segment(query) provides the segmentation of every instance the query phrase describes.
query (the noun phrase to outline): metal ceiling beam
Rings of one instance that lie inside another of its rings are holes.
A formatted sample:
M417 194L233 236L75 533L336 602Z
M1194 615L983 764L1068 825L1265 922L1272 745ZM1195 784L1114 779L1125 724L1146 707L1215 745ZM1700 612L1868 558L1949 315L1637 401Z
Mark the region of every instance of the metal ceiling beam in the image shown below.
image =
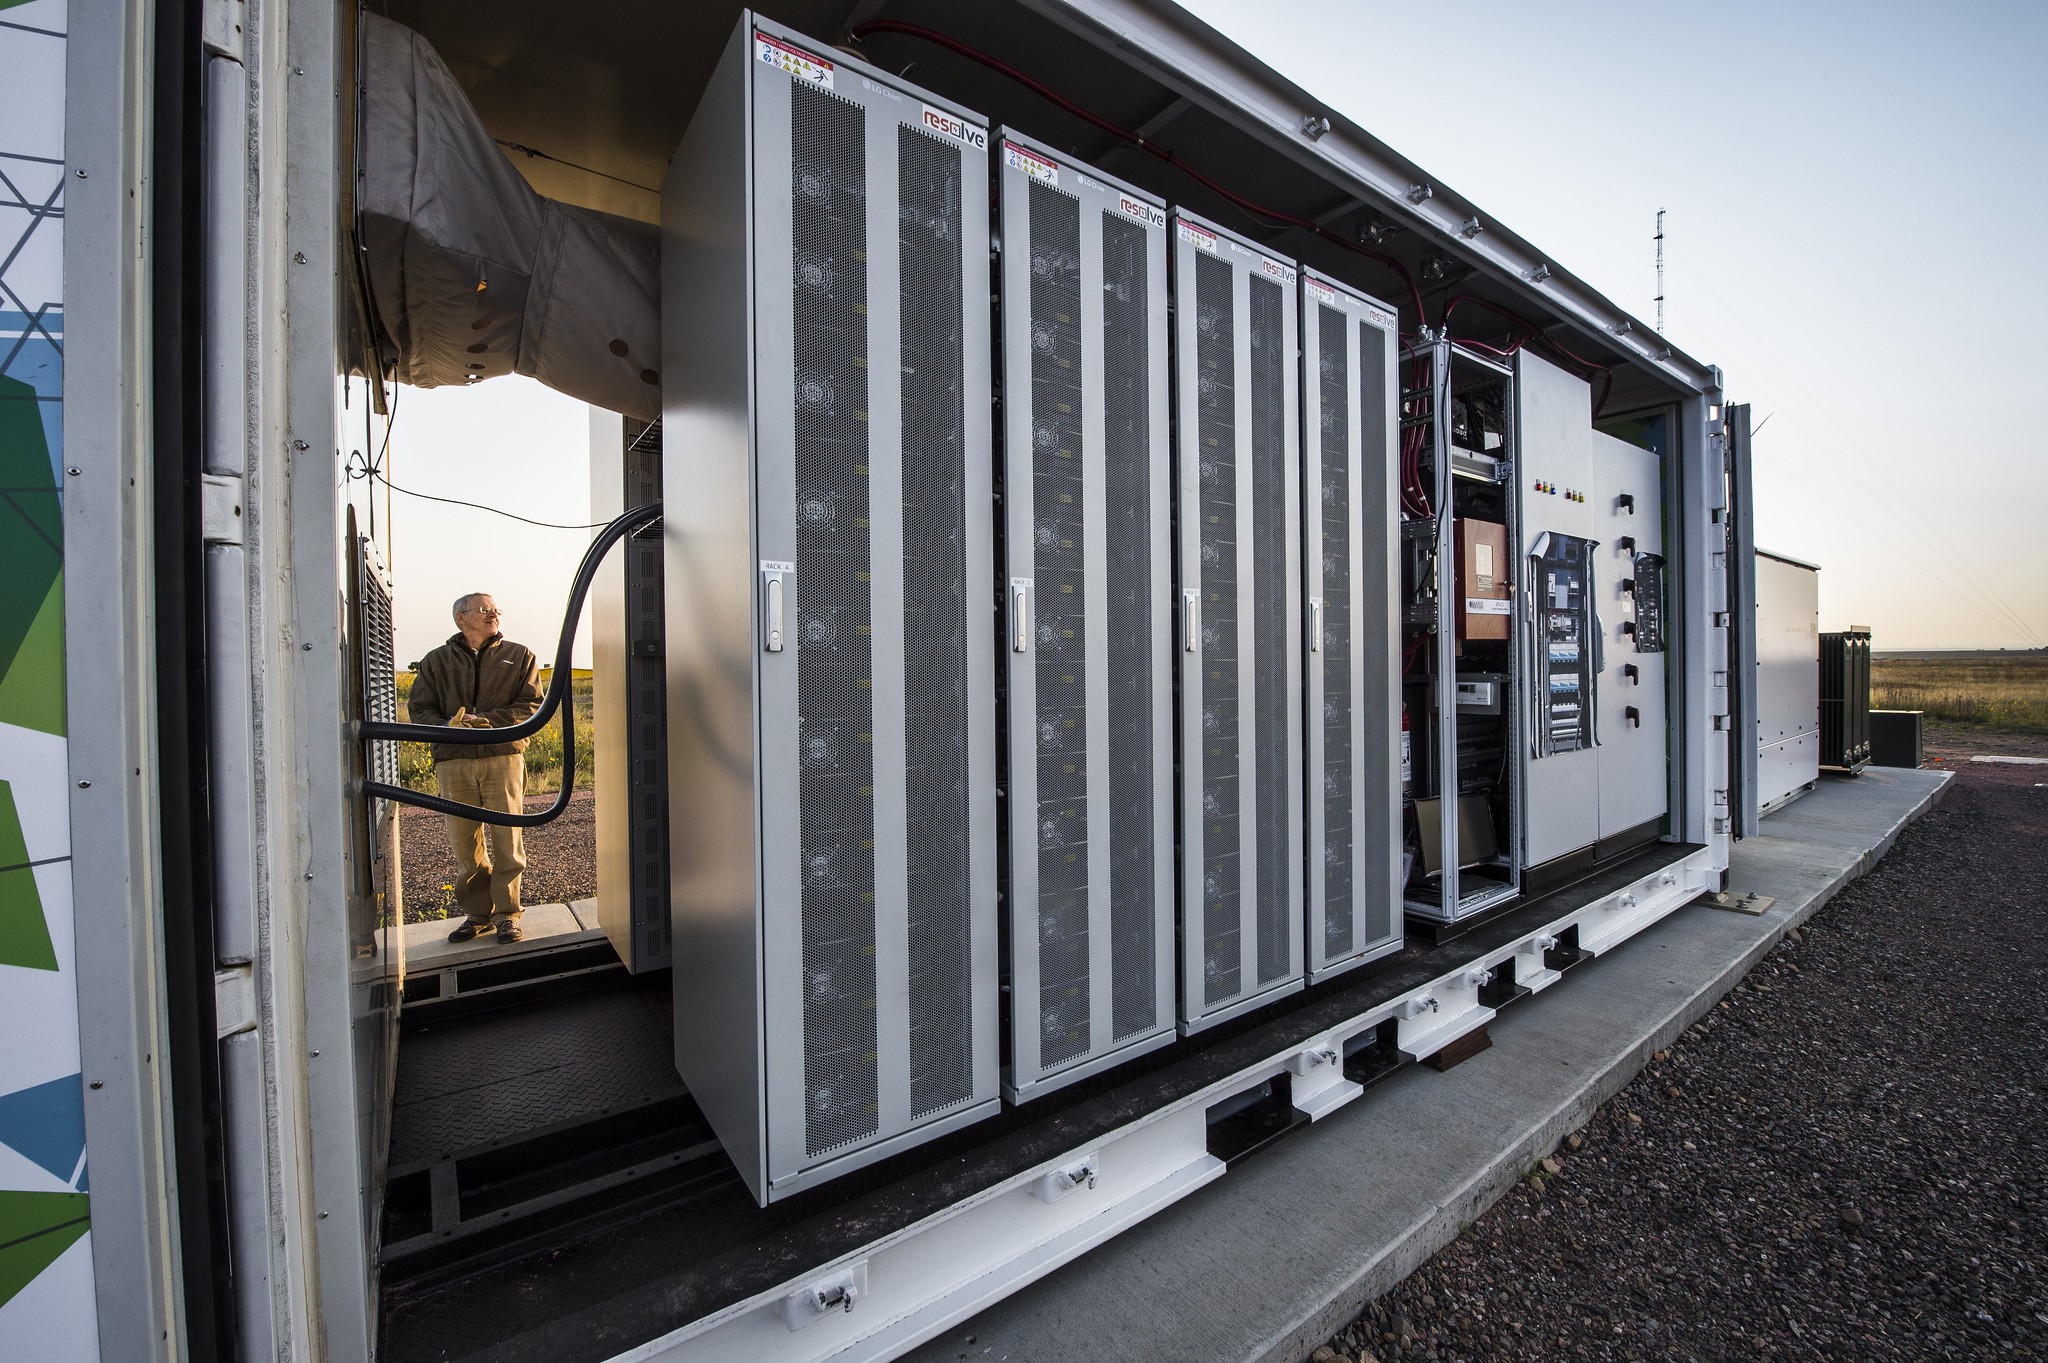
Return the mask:
M1066 29L1110 52L1190 102L1245 131L1380 212L1383 217L1421 233L1447 253L1477 263L1525 307L1562 317L1595 341L1679 388L1702 394L1718 387L1716 370L1669 345L1656 331L1421 168L1169 0L1019 0ZM1311 114L1329 118L1330 129L1313 140L1303 133L1303 119Z

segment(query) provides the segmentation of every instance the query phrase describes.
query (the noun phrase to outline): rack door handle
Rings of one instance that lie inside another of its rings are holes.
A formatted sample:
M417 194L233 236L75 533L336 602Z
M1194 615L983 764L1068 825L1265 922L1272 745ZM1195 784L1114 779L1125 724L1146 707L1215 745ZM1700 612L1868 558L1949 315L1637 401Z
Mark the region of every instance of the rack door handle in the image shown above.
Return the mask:
M1190 589L1183 591L1183 607L1184 651L1191 653L1199 652L1200 644L1200 621L1199 596L1197 591Z
M763 609L764 651L772 653L785 651L785 570L778 567L763 568L764 597Z
M1021 654L1029 650L1031 630L1030 579L1012 578L1010 584L1010 601L1013 651Z
M1309 652L1319 652L1323 627L1323 601L1319 598L1311 598L1309 602Z

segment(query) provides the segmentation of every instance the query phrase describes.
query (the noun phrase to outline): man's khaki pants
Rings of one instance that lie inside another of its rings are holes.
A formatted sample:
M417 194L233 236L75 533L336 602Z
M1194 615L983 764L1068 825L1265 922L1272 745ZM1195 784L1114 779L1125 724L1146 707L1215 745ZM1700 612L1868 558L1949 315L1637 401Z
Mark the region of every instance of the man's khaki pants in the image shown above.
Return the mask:
M517 924L521 915L520 888L525 862L521 829L487 824L450 815L444 816L449 840L460 868L454 891L457 905L472 923ZM520 812L523 808L524 762L521 753L497 756L444 760L435 766L441 796L500 812Z

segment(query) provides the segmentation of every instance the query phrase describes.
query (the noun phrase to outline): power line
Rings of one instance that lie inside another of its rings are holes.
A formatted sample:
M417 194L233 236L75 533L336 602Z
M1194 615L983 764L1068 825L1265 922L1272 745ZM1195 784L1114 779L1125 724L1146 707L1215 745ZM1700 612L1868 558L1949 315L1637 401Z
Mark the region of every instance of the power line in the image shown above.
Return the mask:
M394 484L376 468L369 467L362 469L350 468L349 473L350 478L367 478L379 482L401 494L418 499L479 510L536 527L571 531L603 528L611 522L576 524L546 522L522 516L487 504L414 491Z
M567 160L526 145L500 138L493 141L510 151L517 152L531 159L545 160L652 194L660 194L659 190L600 170Z

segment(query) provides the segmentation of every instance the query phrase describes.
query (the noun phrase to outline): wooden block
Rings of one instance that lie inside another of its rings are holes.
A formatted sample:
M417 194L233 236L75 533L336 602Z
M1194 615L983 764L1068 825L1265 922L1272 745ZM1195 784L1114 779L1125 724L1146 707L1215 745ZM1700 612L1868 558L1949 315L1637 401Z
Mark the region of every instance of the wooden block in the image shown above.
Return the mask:
M1434 1054L1423 1059L1421 1063L1439 1072L1443 1072L1490 1048L1491 1040L1487 1025L1482 1025L1454 1041Z

